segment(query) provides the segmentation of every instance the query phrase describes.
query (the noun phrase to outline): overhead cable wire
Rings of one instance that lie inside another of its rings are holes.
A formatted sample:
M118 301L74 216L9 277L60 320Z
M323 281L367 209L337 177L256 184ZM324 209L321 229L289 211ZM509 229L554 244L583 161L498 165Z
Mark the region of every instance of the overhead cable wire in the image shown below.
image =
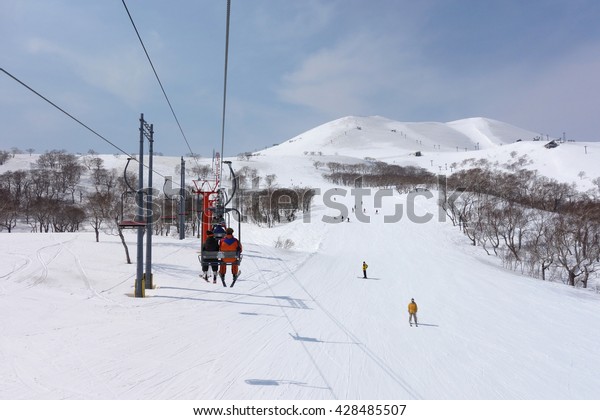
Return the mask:
M116 149L124 154L129 158L135 161L139 162L139 160L106 138L74 116L34 89L9 72L2 68L0 70L2 72L49 104L92 133ZM153 169L152 172L165 179L166 176ZM149 169L148 165L141 163L145 168ZM174 183L176 185L180 184Z
M224 72L223 95L222 117L221 136L221 166L222 167L218 168L220 177L218 178L222 179L222 169L223 165L222 160L224 156L225 130L226 108L227 79L228 69L228 60L229 38L230 18L231 4L231 0L227 0L226 28L225 53Z
M197 165L199 165L197 160L196 155L192 150L190 145L177 116L166 92L159 76L146 48L144 43L127 6L125 0L122 0L122 3L125 9L136 34L151 67L160 87L168 105L175 120L184 139L191 154L196 160Z
M137 160L118 146L85 124L68 112L35 90L7 71L0 67L0 71L1 71L20 84L45 101L91 132L109 144L129 157L134 158L132 159Z

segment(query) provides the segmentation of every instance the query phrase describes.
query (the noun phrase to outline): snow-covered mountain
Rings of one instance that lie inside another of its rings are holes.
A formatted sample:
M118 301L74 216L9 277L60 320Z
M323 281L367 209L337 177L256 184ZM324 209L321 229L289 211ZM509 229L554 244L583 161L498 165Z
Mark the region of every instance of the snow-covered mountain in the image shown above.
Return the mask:
M436 199L394 193L377 208L372 195L362 198L367 223L350 214L350 222L326 223L327 218L338 214L322 198L324 190L333 189L314 166L314 160L360 162L366 157L421 166L437 173L451 173L452 165L470 158L509 163L527 154L527 165L562 181L577 182L580 190L594 187L590 180L600 175L597 163L600 147L593 143L564 143L553 149L544 148L545 141L532 141L536 134L495 121L479 118L446 123L400 123L377 117L347 117L316 128L244 160L233 158L235 170L247 165L263 175L276 174L279 186L302 185L321 189L309 214L290 223L267 228L245 223L240 233L244 248L241 278L232 289L200 280L197 238L153 237L153 279L158 288L147 290L145 299L132 298L136 264L127 265L119 239L106 230L97 244L91 231L65 234L0 233L0 399L84 399L289 400L524 399L599 400L597 368L600 364L600 295L593 290L574 289L558 283L543 282L503 268L498 260L471 244L439 211ZM180 157L155 157L155 169L164 176L174 176ZM28 168L35 156L18 155L0 167L0 171ZM418 302L420 327L409 327L406 307L412 297ZM105 155L106 167L124 168L125 157ZM356 198L340 189L337 204L352 208ZM289 250L274 246L282 238L295 244ZM362 279L361 262L368 262L368 279ZM127 240L133 248L137 236L129 232ZM432 215L429 221L416 220L414 216ZM163 181L155 174L156 186Z
M294 173L310 174L315 170L310 168L316 159L323 162L332 161L351 163L363 161L367 158L400 165L410 165L422 167L436 174L451 175L454 166L470 160L466 167L480 164L483 159L491 164L510 164L520 160L524 161L523 168L537 171L542 175L564 182L575 183L582 191L597 188L591 181L600 176L600 166L597 162L600 155L600 142L559 142L560 147L549 149L544 147L551 139L545 139L539 134L498 121L485 118L472 118L445 123L403 123L380 117L346 117L322 125L260 152L248 163L262 169L268 167L277 168L276 173L287 172L288 163L292 160L294 169L303 169ZM280 176L284 185L286 178Z
M339 154L363 158L371 150L375 149L374 158L386 158L407 153L435 151L457 151L484 149L521 140L532 140L540 135L497 121L484 118L473 118L446 123L432 122L403 123L376 116L374 117L345 117L322 125L299 135L283 143L268 150L268 155L285 155L302 154L308 151L320 151L324 154Z
M506 123L487 118L470 118L446 123L432 122L405 123L391 120L381 117L359 117L349 116L332 121L307 131L279 144L257 152L248 160L230 157L234 162L234 169L246 166L257 169L260 175L277 173L279 186L319 184L322 176L313 168L316 160L323 162L334 161L348 163L362 162L367 158L395 164L420 166L434 173L451 174L453 166L471 159L467 167L482 159L491 163L506 164L524 158L526 168L562 182L575 183L582 190L597 188L591 181L600 176L600 167L597 163L600 152L600 142L565 142L553 150L544 147L551 139L543 139L541 135ZM155 156L154 161L157 174L156 185L162 185L162 176L180 177L175 170L180 163L180 157ZM29 169L38 156L23 154L16 156L0 167L0 172L19 169ZM122 169L126 162L126 155L101 155L107 167ZM186 158L188 168L198 164L209 164L211 160L206 158L194 159Z

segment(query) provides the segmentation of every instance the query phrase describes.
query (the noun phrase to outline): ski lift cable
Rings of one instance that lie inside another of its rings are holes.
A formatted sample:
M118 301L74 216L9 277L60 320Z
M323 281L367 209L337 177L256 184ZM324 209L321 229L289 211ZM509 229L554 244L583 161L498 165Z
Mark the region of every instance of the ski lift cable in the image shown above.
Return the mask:
M198 167L199 163L195 153L193 152L189 142L185 134L177 116L166 92L160 78L152 61L147 50L135 23L129 10L126 4L125 0L122 0L122 3L125 9L139 41L142 47L158 83L163 94L179 129L191 155L195 160Z
M139 160L96 131L64 109L40 93L18 78L3 68L0 68L1 73L2 72L15 81L46 102L95 135L125 155L130 159L139 162ZM153 173L163 178L167 177L159 172L153 169ZM145 168L149 169L148 165L142 164ZM180 185L175 183L173 184Z
M94 130L71 114L65 110L25 83L4 69L0 67L0 71L1 71L21 85L45 101L82 126L127 156L136 160L135 158L115 144Z
M223 95L222 117L221 132L221 159L224 157L225 130L226 108L227 79L228 67L229 32L230 22L231 0L227 0L226 27L225 51L224 72ZM219 171L220 177L218 178L222 179L222 172L223 164L222 159L221 161Z

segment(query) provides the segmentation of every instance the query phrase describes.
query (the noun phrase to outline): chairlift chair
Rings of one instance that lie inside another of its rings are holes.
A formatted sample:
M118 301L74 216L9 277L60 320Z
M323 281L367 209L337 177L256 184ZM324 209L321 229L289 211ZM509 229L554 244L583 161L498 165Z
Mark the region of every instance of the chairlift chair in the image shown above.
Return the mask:
M136 194L136 191L126 191L121 194L120 212L118 220L118 227L121 229L130 229L145 228L147 224L145 220L137 220L139 216L136 216L132 219L125 219L124 214L124 204L127 196Z
M242 258L242 253L238 251L223 252L223 251L201 251L199 253L198 258L201 264L209 264L216 259L219 260L219 264L230 265L240 265ZM224 208L224 214L229 222L231 218L230 212L234 212L237 213L238 224L237 237L238 240L241 244L241 214L236 208ZM235 261L229 262L222 261L225 259L232 259L235 258ZM215 233L215 237L219 240L226 235L223 234L220 238ZM198 216L201 221L202 219L202 211L200 211ZM222 227L220 223L213 226L213 232L216 226ZM227 226L230 226L230 223L226 223Z
M142 216L141 220L139 215L135 215L133 219L124 219L124 205L125 201L128 196L134 196L138 193L130 184L127 177L127 169L132 159L131 157L127 159L127 163L124 170L123 178L127 188L121 195L120 210L118 221L118 227L121 229L133 229L144 228L148 225L146 221ZM141 194L147 194L147 191L142 191Z

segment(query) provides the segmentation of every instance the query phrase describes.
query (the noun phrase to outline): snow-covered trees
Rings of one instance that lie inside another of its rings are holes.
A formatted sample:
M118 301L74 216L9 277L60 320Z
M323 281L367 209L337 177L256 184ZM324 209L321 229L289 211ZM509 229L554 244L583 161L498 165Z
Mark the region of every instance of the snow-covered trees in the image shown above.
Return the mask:
M576 191L573 186L538 176L534 172L521 170L510 173L488 169L476 168L457 172L448 179L448 191L453 192L443 204L446 211L453 222L458 224L474 245L482 245L488 254L490 246L496 255L500 256L506 266L548 280L548 272L554 270L555 277L572 286L588 287L589 276L600 268L600 203Z

